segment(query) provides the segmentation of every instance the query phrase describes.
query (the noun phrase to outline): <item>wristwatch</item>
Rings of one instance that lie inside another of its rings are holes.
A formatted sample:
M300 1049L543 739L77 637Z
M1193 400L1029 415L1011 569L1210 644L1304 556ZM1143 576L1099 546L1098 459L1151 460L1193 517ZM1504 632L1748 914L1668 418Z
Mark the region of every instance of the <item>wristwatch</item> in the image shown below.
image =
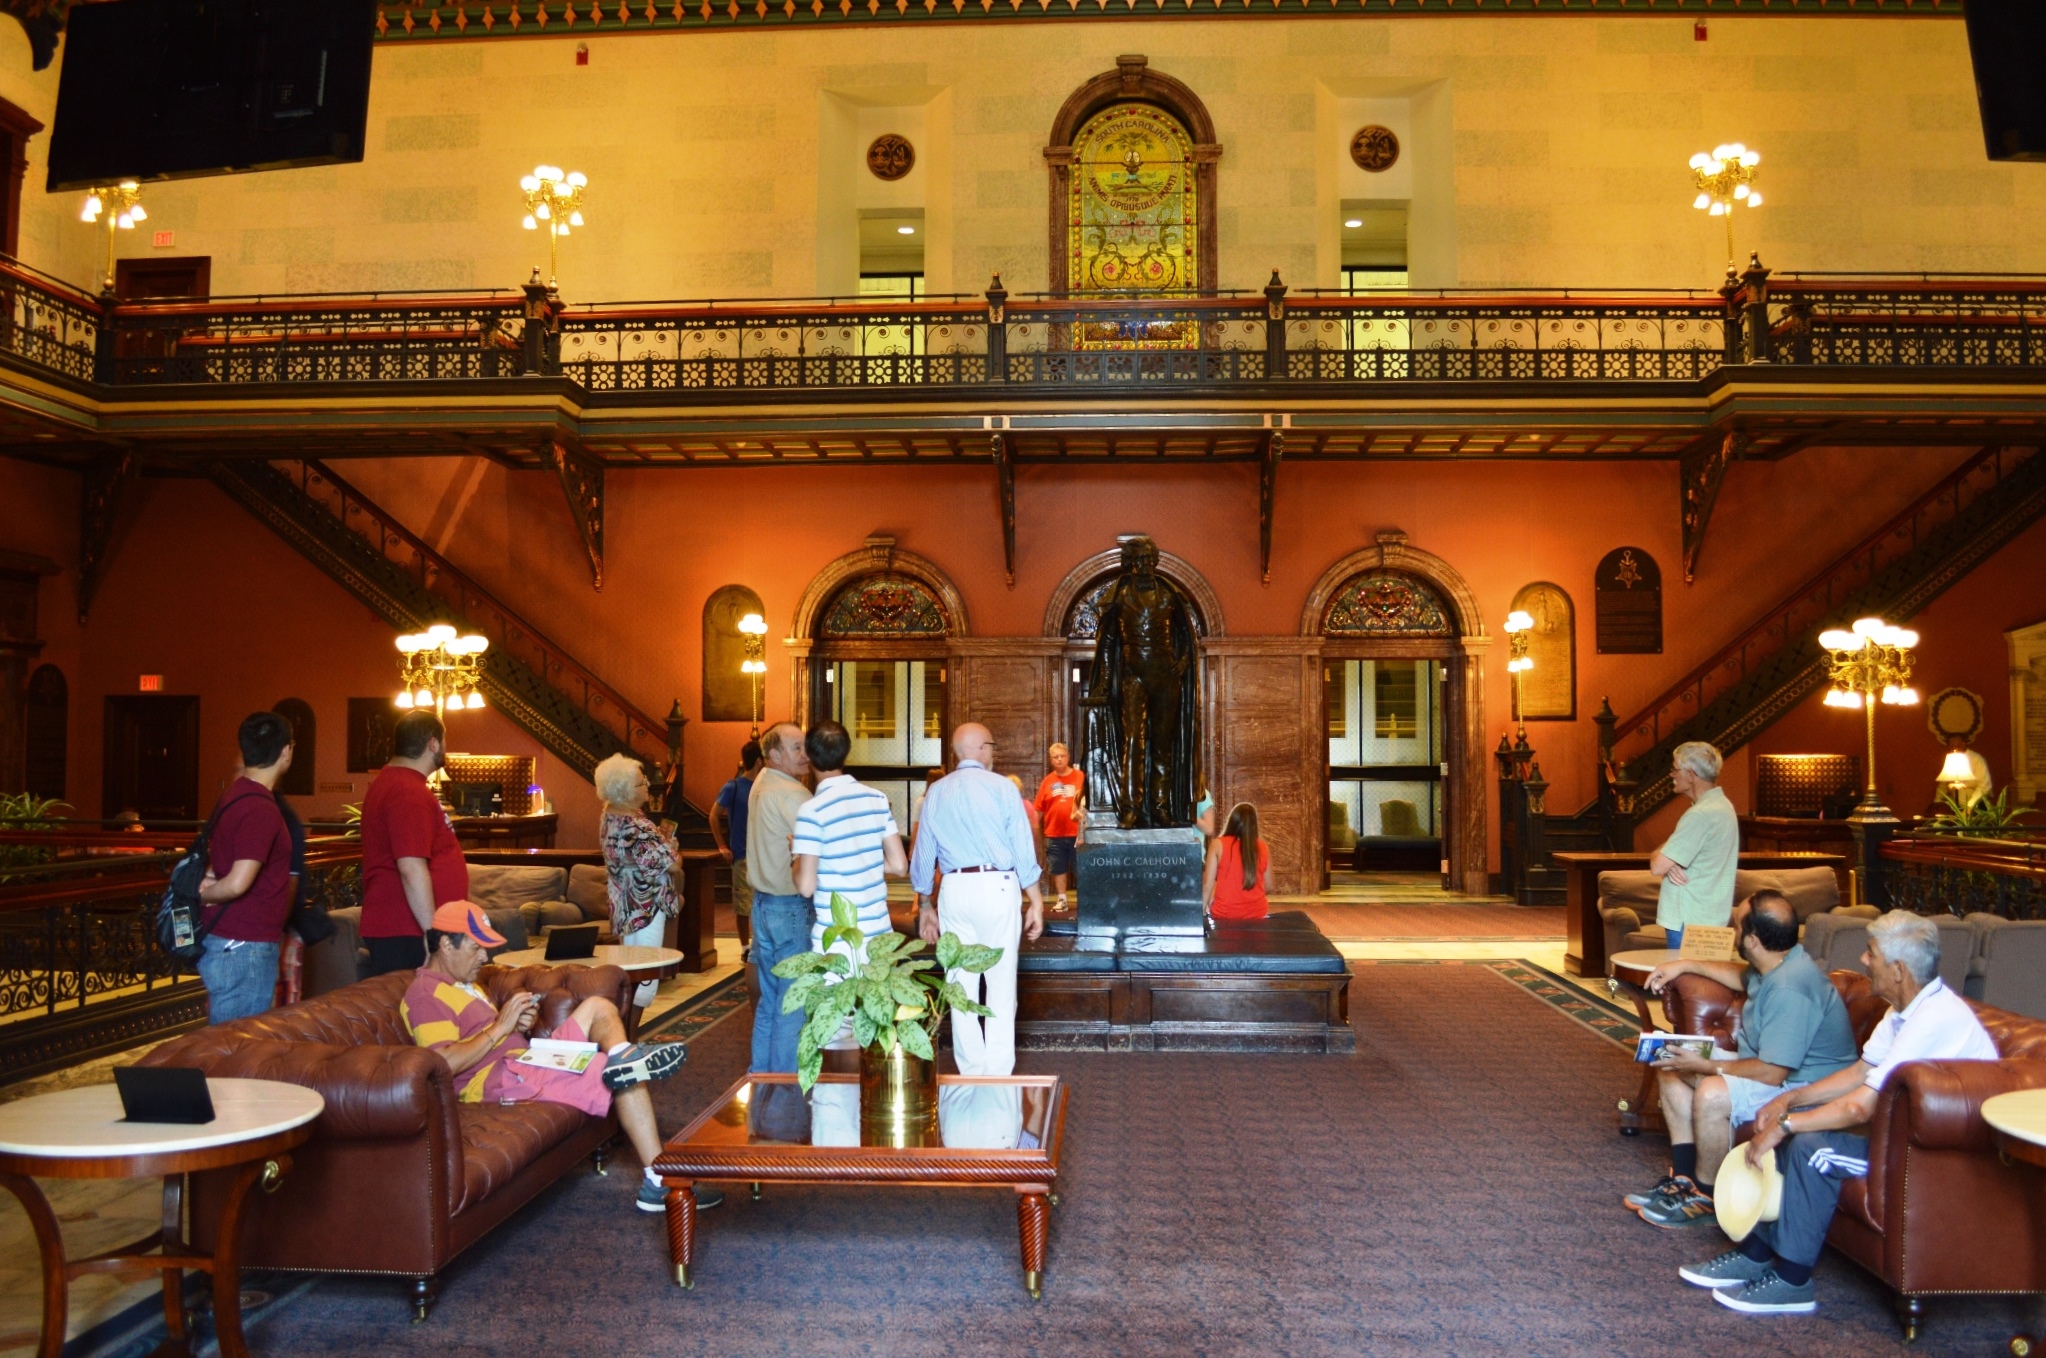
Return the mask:
M1792 1114L1792 1110L1786 1109L1778 1115L1777 1125L1786 1136L1793 1135L1793 1131L1789 1126L1789 1120Z

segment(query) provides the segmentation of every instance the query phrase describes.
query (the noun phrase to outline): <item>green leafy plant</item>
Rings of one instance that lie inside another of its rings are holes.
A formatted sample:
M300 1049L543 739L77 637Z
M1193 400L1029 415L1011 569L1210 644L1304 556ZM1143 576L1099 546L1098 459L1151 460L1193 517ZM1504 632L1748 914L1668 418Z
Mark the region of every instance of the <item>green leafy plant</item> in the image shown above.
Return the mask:
M940 937L934 954L926 955L927 943L891 932L864 938L853 903L835 891L831 897L832 924L823 935L822 950L791 956L775 966L774 975L793 982L784 996L782 1013L807 1012L798 1043L798 1085L807 1092L821 1074L824 1046L835 1039L850 1016L855 1040L863 1048L885 1055L899 1043L903 1051L926 1060L935 1060L935 1038L942 1020L951 1009L986 1017L992 1011L972 1000L961 986L947 977L949 971L983 973L1001 960L1003 949L966 943L949 931ZM865 941L865 963L857 963L845 952L830 951L840 942L856 952Z
M28 792L0 795L0 831L51 831L59 829L57 811L71 809L70 804L61 800L39 798ZM54 849L28 844L0 844L0 869L21 868L49 863L57 857Z
M1924 828L1927 833L1963 837L1997 838L2022 828L2021 818L2028 814L2028 808L2010 808L2007 803L2009 790L2007 786L1992 799L1985 795L1971 805L1963 802L1953 790L1942 792L1941 803L1945 810L1927 822Z

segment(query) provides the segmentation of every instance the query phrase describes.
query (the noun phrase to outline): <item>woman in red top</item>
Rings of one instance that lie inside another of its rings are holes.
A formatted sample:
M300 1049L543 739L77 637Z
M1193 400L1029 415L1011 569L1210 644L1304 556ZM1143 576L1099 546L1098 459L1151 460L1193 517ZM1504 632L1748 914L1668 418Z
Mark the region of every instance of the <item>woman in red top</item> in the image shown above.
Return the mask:
M1248 803L1238 803L1231 812L1221 834L1211 841L1204 871L1204 899L1210 914L1218 921L1239 921L1264 919L1268 913L1266 890L1269 866L1268 846L1260 838L1256 809Z

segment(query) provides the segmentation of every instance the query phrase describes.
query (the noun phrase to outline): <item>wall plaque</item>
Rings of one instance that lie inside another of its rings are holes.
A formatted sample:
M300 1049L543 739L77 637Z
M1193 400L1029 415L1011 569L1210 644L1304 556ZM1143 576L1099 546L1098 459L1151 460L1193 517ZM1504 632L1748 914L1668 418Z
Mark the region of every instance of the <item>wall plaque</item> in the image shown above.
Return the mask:
M1632 546L1613 549L1600 561L1595 574L1595 630L1599 654L1659 654L1663 651L1660 568L1647 551Z
M766 615L759 595L743 585L727 585L715 591L704 604L702 619L701 673L702 719L707 722L750 721L753 716L752 677L740 669L746 658L743 635L736 626L748 612ZM763 683L762 698L765 703L766 691Z
M1388 128L1376 124L1363 127L1354 135L1350 144L1350 153L1354 162L1365 171L1375 173L1383 172L1391 168L1399 158L1400 146L1397 136Z
M871 173L881 180L893 182L903 178L914 168L915 154L912 144L899 134L889 133L877 137L866 151L866 163Z
M347 754L346 771L352 773L374 772L387 764L391 756L394 728L398 713L390 697L375 698L348 698L347 703Z
M1515 596L1511 608L1529 613L1535 623L1528 635L1528 657L1534 661L1534 667L1522 675L1521 708L1523 720L1576 720L1576 662L1573 603L1561 586L1538 581L1522 588Z

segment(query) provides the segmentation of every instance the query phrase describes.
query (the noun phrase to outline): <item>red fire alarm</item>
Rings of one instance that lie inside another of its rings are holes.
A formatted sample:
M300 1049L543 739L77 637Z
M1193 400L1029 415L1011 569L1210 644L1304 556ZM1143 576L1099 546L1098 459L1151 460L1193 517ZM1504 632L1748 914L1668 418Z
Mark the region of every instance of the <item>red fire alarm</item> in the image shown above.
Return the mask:
M1708 40L1707 20L1699 19L1694 22L1694 40L1698 42L1704 42Z
M589 55L587 43L578 43L575 52L575 65L580 66L587 66L589 62Z
M163 688L163 676L159 674L144 674L139 677L139 691L147 693L161 692Z

